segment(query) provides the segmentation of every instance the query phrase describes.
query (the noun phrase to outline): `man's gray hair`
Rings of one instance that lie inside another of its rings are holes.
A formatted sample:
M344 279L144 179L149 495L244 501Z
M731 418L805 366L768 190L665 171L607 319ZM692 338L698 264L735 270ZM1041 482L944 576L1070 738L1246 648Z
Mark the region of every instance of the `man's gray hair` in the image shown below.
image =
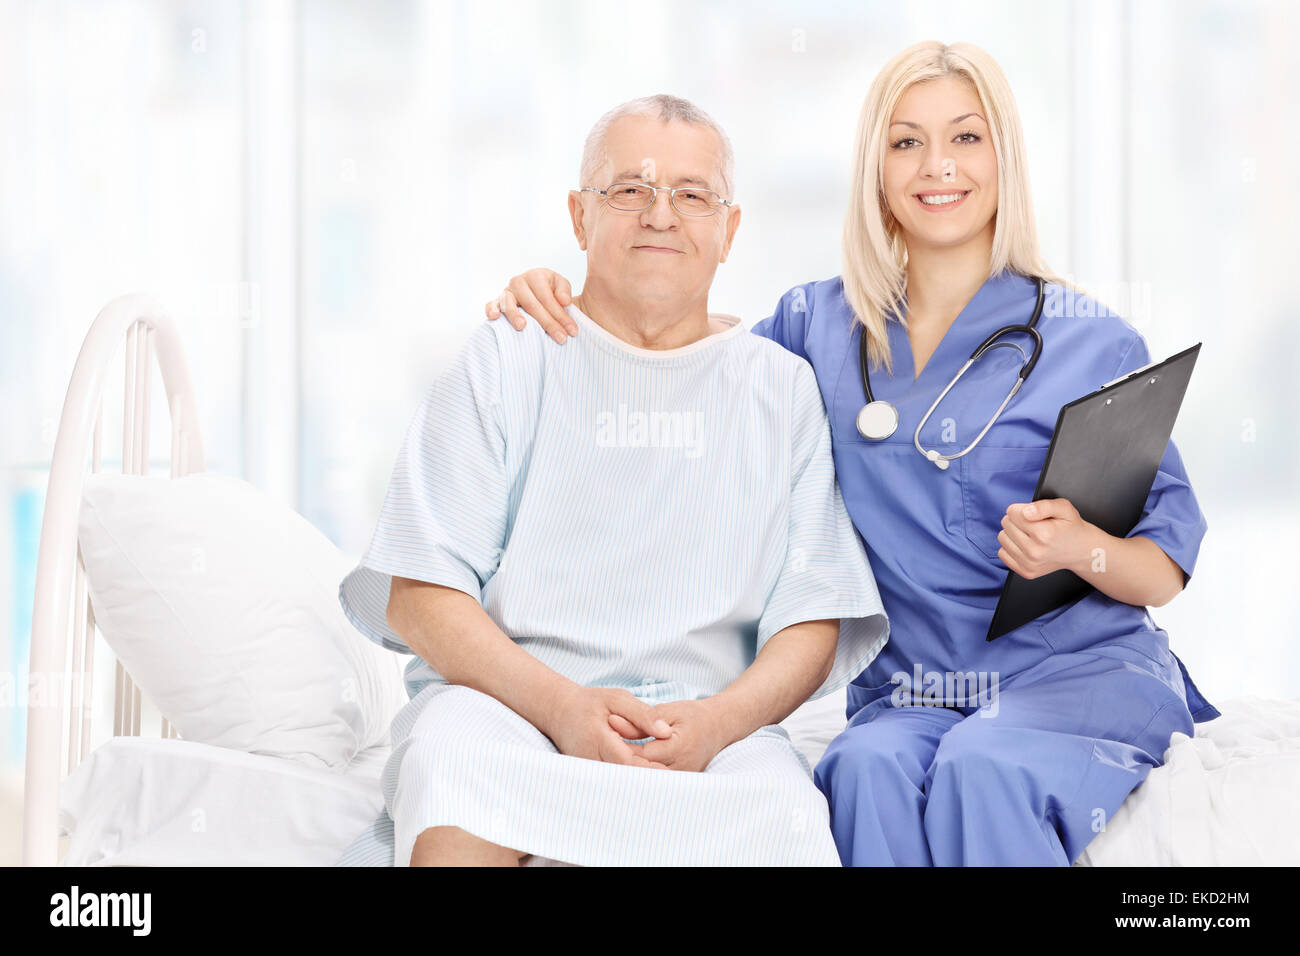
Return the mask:
M720 172L722 179L723 198L733 199L734 155L730 140L721 126L706 113L689 101L665 93L629 101L615 107L602 116L592 128L585 142L580 171L580 186L605 186L593 182L592 178L607 159L604 146L609 127L616 121L626 116L645 116L665 122L676 121L708 127L716 133L721 143Z

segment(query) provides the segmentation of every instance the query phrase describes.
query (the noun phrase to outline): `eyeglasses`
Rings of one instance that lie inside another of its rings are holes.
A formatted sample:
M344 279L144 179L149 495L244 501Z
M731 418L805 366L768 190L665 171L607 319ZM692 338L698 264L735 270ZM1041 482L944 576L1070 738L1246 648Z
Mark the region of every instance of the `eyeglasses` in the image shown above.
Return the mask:
M610 206L621 211L641 211L652 206L659 190L667 191L674 210L686 216L701 217L715 214L721 207L734 205L732 201L722 199L719 194L711 190L692 186L675 187L657 187L635 182L617 182L603 190L593 187L581 187L581 191L590 191L601 195Z

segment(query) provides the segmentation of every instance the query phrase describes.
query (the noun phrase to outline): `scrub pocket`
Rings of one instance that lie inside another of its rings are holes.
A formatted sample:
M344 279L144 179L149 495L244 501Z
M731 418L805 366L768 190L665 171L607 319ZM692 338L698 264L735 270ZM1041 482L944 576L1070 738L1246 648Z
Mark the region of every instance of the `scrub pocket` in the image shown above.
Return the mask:
M1123 632L1117 632L1105 613L1114 602L1100 592L1092 591L1073 603L1066 606L1048 620L1041 620L1036 625L1046 643L1056 653L1069 653L1083 649Z
M999 544L997 537L1002 530L1001 522L1009 504L1031 502L1047 452L1047 446L1028 448L1005 448L987 447L981 443L959 459L962 496L964 533L969 542L986 557L1004 567L998 559Z
M1118 602L1097 591L1093 591L1064 609L1055 617L1037 625L1044 639L1056 653L1082 652L1102 656L1112 656L1131 660L1135 654L1150 662L1164 679L1173 681L1178 669L1169 646L1167 633L1154 625L1145 609ZM1181 684L1181 675L1176 683Z
M868 715L883 706L893 706L890 697L900 685L891 678L888 682L868 686L858 684L856 680L847 687L847 726L852 726L864 722ZM883 699L886 703L880 704ZM859 678L865 676L865 672Z
M1152 668L1152 672L1173 687L1182 687L1183 680L1169 645L1169 635L1157 627L1146 627L1151 620L1144 608L1127 605L1106 596L1099 591L1093 591L1069 606L1057 617L1039 625L1039 632L1057 654L1081 652L1104 657L1115 657L1137 662L1143 658Z

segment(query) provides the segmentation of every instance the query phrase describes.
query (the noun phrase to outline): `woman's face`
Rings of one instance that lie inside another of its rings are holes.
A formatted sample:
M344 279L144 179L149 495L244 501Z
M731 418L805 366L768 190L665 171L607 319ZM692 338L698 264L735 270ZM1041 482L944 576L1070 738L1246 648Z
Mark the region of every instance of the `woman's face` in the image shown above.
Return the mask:
M925 247L940 248L961 246L993 230L998 201L997 161L983 108L973 85L964 78L952 76L915 83L904 92L889 120L883 172L884 193L890 210L902 229L909 252Z

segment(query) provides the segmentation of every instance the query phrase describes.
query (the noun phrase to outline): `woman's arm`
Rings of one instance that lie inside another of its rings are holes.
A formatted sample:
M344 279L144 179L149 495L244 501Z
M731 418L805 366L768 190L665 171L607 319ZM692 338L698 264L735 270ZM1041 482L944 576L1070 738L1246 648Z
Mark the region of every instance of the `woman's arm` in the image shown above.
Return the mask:
M1111 598L1131 605L1157 607L1170 602L1183 588L1187 579L1181 567L1156 543L1140 535L1119 538L1084 520L1066 498L1009 505L1001 525L999 558L1020 577L1031 579L1066 568Z
M1183 571L1156 543L1142 536L1120 538L1110 535L1092 525L1088 525L1094 538L1087 562L1074 570L1076 574L1113 599L1133 605L1158 607L1166 604L1182 591L1186 579Z

